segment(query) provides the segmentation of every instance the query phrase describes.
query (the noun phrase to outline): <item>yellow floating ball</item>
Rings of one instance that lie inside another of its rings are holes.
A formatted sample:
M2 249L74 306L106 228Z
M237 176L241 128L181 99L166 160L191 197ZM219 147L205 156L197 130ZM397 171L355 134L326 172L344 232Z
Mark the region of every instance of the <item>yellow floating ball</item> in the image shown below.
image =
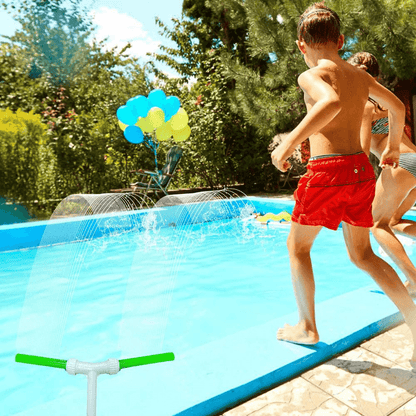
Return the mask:
M179 142L184 141L189 138L189 137L191 133L191 129L189 125L186 126L186 127L180 130L174 130L173 133L173 137L175 141Z
M176 114L170 119L170 124L173 130L181 130L185 128L188 123L189 118L186 112L183 108L180 108Z

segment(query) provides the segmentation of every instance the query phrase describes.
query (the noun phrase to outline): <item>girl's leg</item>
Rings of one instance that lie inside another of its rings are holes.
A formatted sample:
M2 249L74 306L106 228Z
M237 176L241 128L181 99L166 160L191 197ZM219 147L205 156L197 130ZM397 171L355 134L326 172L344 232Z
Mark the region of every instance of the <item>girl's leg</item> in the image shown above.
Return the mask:
M390 226L395 232L412 237L416 237L416 221L411 220L402 218L414 205L416 201L416 188L413 188L407 195L399 207L394 214L390 222Z
M369 230L361 227L356 227L349 224L343 223L343 231L348 253L351 260L356 266L369 274L383 291L392 301L397 307L402 314L412 333L413 339L416 342L416 307L413 301L399 277L392 267L382 259L375 255L371 247L369 235ZM416 349L415 347L411 360L416 360Z
M401 168L383 170L377 182L376 188L376 192L373 204L373 211L374 225L372 232L377 241L405 275L410 282L409 289L413 292L416 288L416 268L407 255L401 243L395 235L390 225L392 217L405 199L410 190L416 185L416 178L407 171Z

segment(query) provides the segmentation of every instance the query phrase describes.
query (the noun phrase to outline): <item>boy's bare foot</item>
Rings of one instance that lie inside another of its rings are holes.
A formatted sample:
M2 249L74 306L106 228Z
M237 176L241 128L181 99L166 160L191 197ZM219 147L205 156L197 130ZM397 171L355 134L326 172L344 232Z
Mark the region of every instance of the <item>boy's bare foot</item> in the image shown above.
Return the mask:
M287 341L300 344L306 344L311 345L315 344L319 342L319 337L318 333L310 330L305 330L305 324L299 323L294 326L291 326L287 324L282 328L278 329L277 334L277 339L280 340Z
M404 284L410 296L415 297L416 297L416 284L412 283L408 280L404 283Z

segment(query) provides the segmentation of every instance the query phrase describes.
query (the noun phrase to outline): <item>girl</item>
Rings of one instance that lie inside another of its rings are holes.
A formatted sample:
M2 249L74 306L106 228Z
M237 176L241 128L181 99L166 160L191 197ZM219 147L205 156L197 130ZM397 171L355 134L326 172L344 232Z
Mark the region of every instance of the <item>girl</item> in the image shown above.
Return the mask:
M394 234L393 228L402 233L416 229L415 225L411 226L407 220L402 220L401 216L412 206L416 198L416 192L411 190L416 187L416 147L403 131L400 147L400 156L398 168L394 169L383 169L376 184L376 192L373 204L373 212L374 226L372 230L374 236L383 249L393 260L405 275L408 280L405 285L411 295L416 295L416 269L404 250L403 246ZM388 111L382 107L370 97L365 107L360 134L362 148L367 155L371 152L379 158L387 146L389 127ZM347 62L368 72L373 78L377 78L380 72L377 60L371 53L361 52L350 57ZM412 236L416 236L415 231Z

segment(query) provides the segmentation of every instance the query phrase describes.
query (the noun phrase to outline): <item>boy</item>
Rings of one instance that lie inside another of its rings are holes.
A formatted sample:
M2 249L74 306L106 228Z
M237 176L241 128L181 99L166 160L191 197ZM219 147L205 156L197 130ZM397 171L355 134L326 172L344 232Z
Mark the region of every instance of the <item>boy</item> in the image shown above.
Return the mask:
M300 143L310 137L311 155L307 173L301 178L294 196L296 202L292 217L291 229L287 241L294 289L299 312L299 322L294 326L286 325L277 332L277 339L304 344L316 344L319 340L315 319L314 291L315 287L310 254L313 242L323 226L335 230L341 221L348 253L352 262L370 275L401 312L412 333L413 339L416 340L416 307L395 271L372 251L369 236L369 228L373 225L371 204L374 197L375 179L372 167L362 150L360 142L360 128L365 105L369 95L389 111L391 120L388 146L381 157L380 165L384 168L397 167L399 159L399 144L404 126L405 107L396 96L379 84L368 74L342 60L337 52L343 45L344 37L340 33L340 21L338 15L322 3L315 3L304 12L299 21L297 45L310 69L300 75L297 82L303 91L308 113L300 123L272 153L273 164L284 173L290 165L286 160ZM415 351L411 362L416 360Z

